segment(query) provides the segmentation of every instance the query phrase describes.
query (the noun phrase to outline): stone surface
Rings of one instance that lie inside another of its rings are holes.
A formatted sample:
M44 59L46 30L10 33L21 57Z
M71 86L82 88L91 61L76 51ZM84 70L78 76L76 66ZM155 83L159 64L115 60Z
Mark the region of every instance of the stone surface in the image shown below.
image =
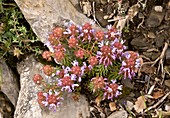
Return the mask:
M107 117L109 118L127 118L128 116L127 112L125 110L121 110L119 111L114 112L109 116Z
M121 83L122 83L124 87L129 87L127 88L133 89L134 86L131 80L132 79L122 79Z
M130 43L131 45L136 47L137 48L150 47L151 45L148 41L147 43L147 39L145 39L145 37L141 35L142 36L139 36L133 39L132 40Z
M17 66L18 71L20 74L21 81L20 79L21 86L21 90L20 91L16 109L15 111L14 118L69 118L79 118L80 115L84 116L82 117L84 118L88 117L90 115L88 106L88 102L87 102L85 97L83 96L81 96L80 101L77 102L68 97L65 97L63 103L62 107L61 107L55 112L51 111L51 112L48 110L40 107L37 101L37 93L40 89L41 90L39 86L35 85L32 80L32 78L34 75L35 74L41 74L43 77L44 75L41 70L42 66L43 65L39 63L33 58L35 57L31 56L27 58L19 64ZM51 79L47 78L45 78L49 80Z
M148 27L156 27L160 25L164 17L165 13L165 9L161 9L163 10L161 12L160 9L156 11L155 12L155 8L154 6L146 22ZM159 8L161 7L156 7Z
M48 33L49 32L57 25L62 26L65 22L66 21L71 21L78 25L81 25L86 22L91 22L91 20L81 13L77 11L77 10L74 6L78 5L77 0L35 0L15 0L15 1L20 8L26 19L35 33L40 39L42 42L46 42L46 40ZM97 28L99 27L95 26L93 27Z
M0 89L8 98L15 107L17 102L19 92L19 88L17 80L20 79L16 77L12 71L8 66L6 62L4 61L6 60L1 59L0 62Z

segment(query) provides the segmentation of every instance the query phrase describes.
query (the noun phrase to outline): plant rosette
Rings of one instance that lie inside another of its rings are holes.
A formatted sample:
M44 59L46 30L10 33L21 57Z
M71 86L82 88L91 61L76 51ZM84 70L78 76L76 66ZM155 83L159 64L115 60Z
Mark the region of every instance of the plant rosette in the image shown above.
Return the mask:
M92 24L86 23L82 26L77 26L72 23L68 23L65 27L56 27L49 33L47 42L44 44L51 48L51 51L43 51L42 56L45 60L50 61L55 60L56 64L56 68L49 65L45 65L42 70L48 76L53 76L53 84L46 83L41 76L37 74L33 77L33 81L38 85L43 85L44 90L38 93L38 103L43 106L55 109L62 104L63 96L62 98L64 92L70 93L74 92L78 93L81 88L83 83L86 83L87 87L97 96L103 97L103 100L112 100L120 95L121 95L122 87L123 86L118 83L120 79L132 79L139 68L142 62L140 58L138 53L131 51L126 51L126 47L124 44L125 41L121 39L121 32L115 28L111 26L107 26L107 32L99 31L92 28Z

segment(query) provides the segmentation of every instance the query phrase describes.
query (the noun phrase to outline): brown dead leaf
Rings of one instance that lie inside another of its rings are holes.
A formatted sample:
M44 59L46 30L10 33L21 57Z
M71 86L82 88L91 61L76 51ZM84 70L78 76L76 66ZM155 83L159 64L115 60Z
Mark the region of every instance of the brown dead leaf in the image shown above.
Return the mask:
M140 71L145 73L148 74L154 74L156 72L156 68L152 66L146 64L144 65L143 65Z
M139 98L138 96L136 103L135 101L134 109L135 109L137 113L143 112L143 111L146 107L145 101L146 103L146 101L144 96L140 96Z
M133 18L138 14L140 6L139 4L134 4L136 5L131 6L128 11L129 20L132 21L133 21Z
M116 109L116 103L115 102L111 102L109 103L110 111L115 111Z
M163 96L164 95L163 91L159 90L161 91L157 91L153 93L153 98L156 99L157 99Z
M102 98L98 96L95 100L95 103L98 105L96 106L100 106L100 102L102 101Z

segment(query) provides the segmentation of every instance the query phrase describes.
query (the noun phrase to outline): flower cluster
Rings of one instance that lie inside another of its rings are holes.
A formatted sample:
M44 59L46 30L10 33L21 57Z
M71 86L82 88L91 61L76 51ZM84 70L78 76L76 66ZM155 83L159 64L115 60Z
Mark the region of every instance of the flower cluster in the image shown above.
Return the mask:
M59 107L61 105L61 101L64 100L61 96L59 92L54 91L56 90L51 90L51 89L47 92L39 92L38 95L38 103L42 106L47 106L50 108L48 109L53 109L55 111L57 107Z
M99 77L95 77L91 79L93 87L94 88L93 91L94 92L98 90L102 90L104 92L103 97L103 99L106 99L111 100L115 97L119 97L117 96L121 95L122 85L118 85L116 82L116 80L111 80L111 83L110 81L109 83L107 78Z
M48 106L55 109L61 104L62 96L63 92L72 93L70 92L78 91L81 86L81 82L87 82L87 84L92 85L92 91L95 92L101 91L99 92L103 94L103 99L107 99L112 100L117 97L121 94L122 86L116 82L116 78L112 78L112 76L115 72L120 75L120 77L125 79L128 78L132 79L140 66L141 62L138 53L131 51L125 51L126 47L124 44L125 41L121 39L121 32L115 28L111 26L107 26L107 32L94 30L90 23L86 23L82 26L77 26L72 23L67 23L66 28L58 27L54 28L49 34L48 39L45 45L51 48L51 52L49 51L44 51L42 54L42 58L50 62L53 58L57 64L57 67L53 67L49 65L45 65L43 68L43 72L48 76L52 76L54 84L47 87L47 85L43 80L43 85L46 89L45 88L46 92L42 92L38 93L38 100L39 104L44 106ZM36 84L41 85L43 79L40 75L36 74L33 78L33 80ZM114 69L115 67L119 68L118 71Z
M122 68L121 66L120 71L119 73L124 75L124 79L128 78L132 79L133 76L134 78L136 71L137 73L138 68L140 67L141 61L139 57L138 53L136 53L132 51L126 51L128 52L124 52L123 55L124 58L122 62Z

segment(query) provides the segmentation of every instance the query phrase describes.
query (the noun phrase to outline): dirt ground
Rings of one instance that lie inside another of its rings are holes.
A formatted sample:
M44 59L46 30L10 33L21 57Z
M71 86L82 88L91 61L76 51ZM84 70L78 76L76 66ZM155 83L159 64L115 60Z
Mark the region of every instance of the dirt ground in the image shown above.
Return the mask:
M123 39L126 40L126 45L128 46L128 50L132 50L138 52L143 59L143 63L140 69L137 77L132 80L121 80L126 89L125 94L126 95L112 102L105 101L100 103L100 100L96 99L90 99L92 109L91 113L92 117L100 118L109 116L111 113L121 109L127 110L129 117L140 117L144 118L163 117L170 117L170 70L170 50L169 46L170 36L170 1L166 0L128 0L79 0L81 11L83 13L96 22L99 26L104 27L110 24L116 27L121 29L123 33Z

